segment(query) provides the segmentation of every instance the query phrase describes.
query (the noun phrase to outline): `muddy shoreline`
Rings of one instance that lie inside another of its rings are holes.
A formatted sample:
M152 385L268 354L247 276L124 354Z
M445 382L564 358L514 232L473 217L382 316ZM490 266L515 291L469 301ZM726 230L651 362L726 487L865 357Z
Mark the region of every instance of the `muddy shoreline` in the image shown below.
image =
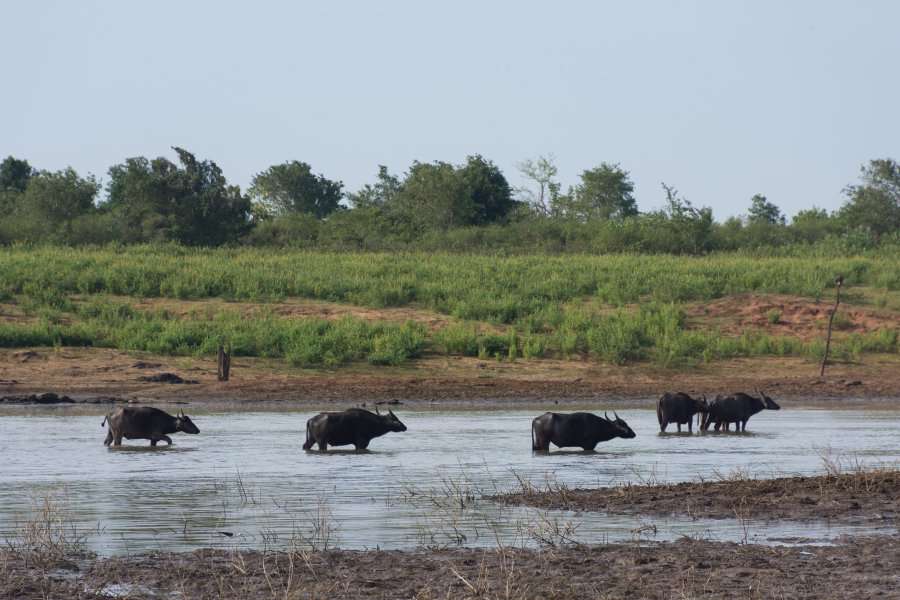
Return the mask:
M493 496L488 499L506 504L555 509L663 517L672 516L719 519L740 518L756 521L826 522L834 524L864 524L896 530L900 523L900 474L897 465L885 465L881 468L854 469L847 473L838 472L840 465L831 463L832 472L823 475L759 479L730 475L727 480L649 485L632 485L593 489L569 489L562 487L548 491L518 492Z
M426 600L442 598L540 598L544 599L671 598L846 598L851 599L896 598L900 591L900 539L895 534L860 540L844 539L832 546L759 546L686 539L666 544L632 544L536 550L509 549L418 552L384 551L289 551L261 553L202 550L181 554L156 553L151 555L100 560L81 568L26 569L16 565L17 558L0 559L0 598L138 598L171 597L194 599L245 598L414 598Z
M266 551L233 551L206 549L180 553L164 552L105 558L50 556L41 558L0 548L0 598L185 598L189 599L244 598L419 598L517 598L521 599L694 598L896 598L900 592L900 534L896 527L870 537L841 537L825 545L798 542L790 545L744 544L686 537L673 542L636 542L586 546L570 545L532 549L517 547L401 551L314 549L285 545Z
M831 365L823 378L818 376L818 366L799 359L736 361L681 370L654 369L646 366L608 367L578 362L522 361L512 363L460 358L453 361L426 359L404 369L364 369L362 373L349 369L339 372L297 372L271 360L235 358L231 381L217 382L215 362L203 359L135 356L116 351L89 349L37 349L25 352L0 352L0 405L38 403L29 397L50 393L69 397L76 404L109 404L119 402L147 404L184 403L215 406L252 407L275 404L294 407L347 406L380 403L450 407L554 406L653 402L664 391L680 391L711 396L761 388L775 398L797 399L806 403L860 401L893 403L900 395L900 358L860 365L846 364Z

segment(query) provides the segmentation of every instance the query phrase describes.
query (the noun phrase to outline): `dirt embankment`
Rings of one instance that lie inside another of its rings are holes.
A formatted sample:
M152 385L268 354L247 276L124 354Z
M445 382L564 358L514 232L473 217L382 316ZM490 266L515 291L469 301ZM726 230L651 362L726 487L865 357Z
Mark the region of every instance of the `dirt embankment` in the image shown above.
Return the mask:
M401 368L309 372L292 369L277 361L238 357L233 360L231 381L217 382L215 361L208 359L136 356L117 351L98 349L37 349L29 351L0 351L0 397L12 402L48 392L83 402L191 403L249 405L264 403L288 403L301 406L349 406L378 401L420 405L499 406L513 404L557 405L594 403L611 407L622 401L649 401L666 391L683 391L711 396L761 388L776 399L787 397L821 400L849 398L895 398L900 396L900 358L890 356L860 364L832 364L822 378L817 365L802 359L770 359L736 360L677 371L645 366L609 367L585 361L520 360L512 363L470 358L428 358Z

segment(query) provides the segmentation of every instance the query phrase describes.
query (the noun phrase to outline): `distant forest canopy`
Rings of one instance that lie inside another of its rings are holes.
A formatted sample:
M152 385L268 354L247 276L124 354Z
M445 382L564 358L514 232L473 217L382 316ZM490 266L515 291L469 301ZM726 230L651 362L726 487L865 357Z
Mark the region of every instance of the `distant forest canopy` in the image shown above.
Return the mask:
M414 162L401 178L381 165L374 181L355 192L344 192L342 183L318 174L306 162L292 161L274 165L254 176L247 192L228 183L220 168L211 160L199 160L185 149L175 148L178 165L165 158L130 158L110 168L105 188L93 175L81 176L71 168L54 172L36 169L25 160L9 156L0 165L0 243L84 244L174 242L194 246L248 245L346 251L437 250L455 252L627 252L693 254L735 250L780 251L813 247L831 252L850 253L885 247L900 248L900 165L892 158L871 160L861 168L859 182L846 184L844 205L832 213L813 207L795 214L789 223L779 208L760 193L748 199L747 214L716 221L710 207L696 207L669 184L661 184L666 201L663 209L639 213L629 173L617 164L603 163L580 174L580 184L562 190L552 156L532 158L516 165L527 185L514 189L497 166L480 155L469 156L464 164Z

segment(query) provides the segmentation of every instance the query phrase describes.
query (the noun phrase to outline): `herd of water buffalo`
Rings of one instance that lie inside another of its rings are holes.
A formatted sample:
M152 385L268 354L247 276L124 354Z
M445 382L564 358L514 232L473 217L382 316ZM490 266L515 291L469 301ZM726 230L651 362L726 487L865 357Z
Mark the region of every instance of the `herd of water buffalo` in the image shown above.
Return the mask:
M745 430L750 417L764 409L779 410L779 405L757 389L761 397L757 398L740 392L727 396L718 396L710 403L704 395L698 400L682 392L664 394L658 398L656 408L661 433L672 423L676 424L679 432L685 423L691 433L694 415L702 415L701 429L728 430L733 422L737 431ZM614 418L582 412L564 414L548 412L532 420L532 451L548 451L551 443L559 447L580 447L585 450L593 450L597 444L618 437L629 439L637 435L614 411ZM354 445L355 449L365 449L373 438L392 432L406 432L407 428L390 410L386 415L357 407L339 412L323 412L307 421L304 450L310 450L316 444L321 452L332 446ZM153 407L120 407L115 408L107 414L101 426L109 424L105 445L121 445L122 439L148 439L152 447L160 441L172 442L168 434L179 432L198 434L200 429L182 412L175 416Z

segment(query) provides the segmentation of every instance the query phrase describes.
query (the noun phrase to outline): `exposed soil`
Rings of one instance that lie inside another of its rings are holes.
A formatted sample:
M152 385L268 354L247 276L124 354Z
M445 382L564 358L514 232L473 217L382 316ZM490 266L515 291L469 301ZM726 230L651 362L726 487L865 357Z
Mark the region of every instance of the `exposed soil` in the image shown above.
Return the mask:
M512 363L456 357L423 359L401 368L364 367L361 371L317 372L293 370L280 361L234 357L230 382L217 382L215 360L207 359L138 356L112 350L64 348L58 351L40 348L28 351L0 351L0 401L18 402L34 394L50 392L71 397L77 402L100 402L121 401L162 404L180 401L195 404L257 405L261 403L283 403L301 406L348 406L380 401L396 401L411 405L472 406L598 404L611 407L624 402L650 402L666 390L713 395L761 389L776 399L792 398L815 402L851 398L895 398L900 395L900 357L888 356L862 363L829 364L825 377L819 378L819 366L805 359L772 359L736 360L677 372L645 366L610 367L582 361L520 360ZM173 383L179 378L194 383L189 385Z
M747 329L758 329L774 335L785 335L806 340L824 338L834 301L815 301L799 296L756 294L741 294L690 306L687 311L689 319L696 323L714 323L719 330L728 335L739 335ZM849 333L867 333L883 328L900 329L900 315L893 311L853 305L841 304L837 313L835 329L838 335Z

